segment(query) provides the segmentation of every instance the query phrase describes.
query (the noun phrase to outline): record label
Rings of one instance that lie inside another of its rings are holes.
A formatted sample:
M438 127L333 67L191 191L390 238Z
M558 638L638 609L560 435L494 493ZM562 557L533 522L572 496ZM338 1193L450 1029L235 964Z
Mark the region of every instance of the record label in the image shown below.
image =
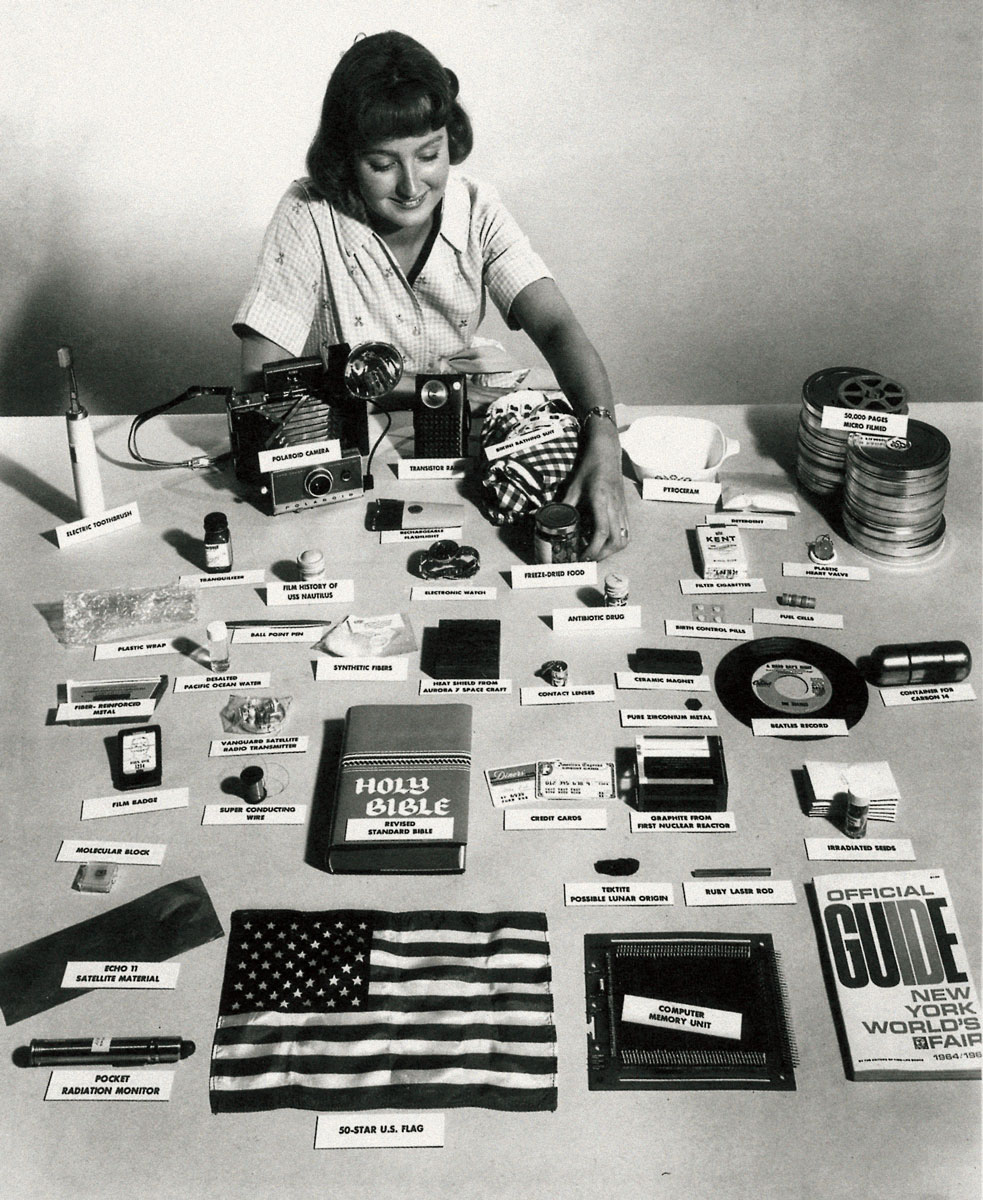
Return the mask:
M763 703L776 712L801 714L821 711L829 700L832 690L830 680L815 665L792 659L781 659L763 664L752 673L751 684L755 694Z

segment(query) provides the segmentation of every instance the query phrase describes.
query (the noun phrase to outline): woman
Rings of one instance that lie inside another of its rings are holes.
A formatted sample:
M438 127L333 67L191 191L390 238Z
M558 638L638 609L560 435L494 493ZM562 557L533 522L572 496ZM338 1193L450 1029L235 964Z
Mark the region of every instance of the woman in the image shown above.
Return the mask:
M473 142L469 119L459 103L457 80L422 45L401 33L389 32L360 39L345 53L328 82L318 131L306 158L311 179L295 181L284 196L267 231L255 279L233 326L242 341L243 386L254 387L263 363L283 358L321 354L332 344L383 340L400 349L408 373L446 370L447 359L471 348L489 294L511 328L524 330L540 350L583 424L582 454L562 498L589 511L592 531L585 557L601 559L627 545L628 529L619 444L610 387L603 364L546 268L492 189L451 169L468 157Z

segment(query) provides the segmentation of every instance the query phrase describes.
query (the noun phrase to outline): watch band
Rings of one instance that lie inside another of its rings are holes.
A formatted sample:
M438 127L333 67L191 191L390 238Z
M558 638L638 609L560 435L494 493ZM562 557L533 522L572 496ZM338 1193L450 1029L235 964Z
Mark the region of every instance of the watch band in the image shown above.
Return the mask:
M596 417L609 420L613 424L617 425L614 416L608 408L601 406L593 406L587 412L581 420L582 427L586 425L587 421L592 417Z

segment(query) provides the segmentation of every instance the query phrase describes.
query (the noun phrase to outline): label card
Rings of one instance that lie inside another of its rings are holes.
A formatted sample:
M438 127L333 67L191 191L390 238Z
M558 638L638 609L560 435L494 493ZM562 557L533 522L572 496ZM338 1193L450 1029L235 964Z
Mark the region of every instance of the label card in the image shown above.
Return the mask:
M715 504L721 493L721 483L712 481L687 481L683 479L667 479L647 477L642 480L642 499L649 501L664 501L703 504Z
M512 567L510 576L512 589L565 587L577 584L597 584L597 564L593 561L562 564L540 564Z
M66 681L66 695L69 703L78 705L89 703L108 703L125 700L151 699L167 680L165 674L156 676L92 681L78 681L70 679Z
M147 1069L132 1070L111 1067L107 1068L56 1068L51 1071L44 1099L48 1101L169 1101L175 1072L171 1070Z
M722 906L789 904L797 903L792 880L779 880L760 882L748 879L728 882L722 880L704 881L683 881L684 900L687 906Z
M708 514L704 519L704 524L711 525L730 525L736 527L775 530L786 530L788 526L788 520L786 516L773 514L746 513L735 511L723 511L718 513Z
M611 762L579 762L552 760L541 760L536 765L536 793L539 798L554 800L578 800L583 799L600 800L615 799L617 794L615 783L615 764Z
M878 689L883 703L886 707L901 706L908 706L927 703L932 704L976 700L976 694L971 684L965 682L956 684L918 685Z
M682 595L719 594L761 593L767 590L763 579L759 578L737 580L715 580L693 579L679 580Z
M404 655L385 657L368 657L332 658L321 656L315 659L315 680L357 679L364 681L406 681L408 677L408 658Z
M510 695L512 691L512 683L511 679L487 680L478 679L474 680L421 680L419 684L419 695L456 695L465 694Z
M715 710L709 709L694 711L678 709L621 709L619 712L621 728L632 728L662 724L686 727L702 726L717 727L717 719Z
M178 676L174 679L173 694L181 694L195 692L208 692L258 688L266 688L270 686L271 672L263 672L252 674L241 674L230 672L217 672L206 676Z
M166 844L132 843L73 839L62 841L55 861L62 862L77 862L96 861L153 866L161 866L166 850Z
M844 432L871 435L881 438L906 438L908 424L908 415L899 413L895 414L859 409L840 408L832 405L825 405L822 412L821 428Z
M504 439L496 444L485 447L484 452L488 461L492 462L511 455L518 450L528 450L553 441L564 435L564 428L558 421L536 425L521 433Z
M711 691L709 675L696 675L641 673L626 671L617 671L615 675L617 689L622 690L663 690L705 692Z
M754 623L778 625L811 626L829 629L844 629L844 619L842 615L792 609L768 609L755 607L752 611L752 619Z
M430 1147L443 1147L445 1136L445 1113L411 1112L399 1111L317 1115L314 1148L319 1149Z
M414 841L447 841L454 837L454 817L403 817L373 819L353 818L346 821L346 839L350 841L361 840L381 842L394 839L410 838Z
M543 809L531 810L516 808L506 808L503 814L505 830L523 830L569 828L595 830L603 830L607 828L607 813L605 809Z
M564 884L564 902L567 907L621 906L671 906L674 902L672 885L667 883L646 883L633 881L629 883L616 883L588 882L568 883Z
M896 839L804 838L808 860L821 861L837 861L855 859L861 860L896 861L915 861L916 857L910 839Z
M122 528L128 528L140 523L139 511L135 502L103 512L99 516L85 518L57 526L54 531L59 550L79 543L89 541Z
M182 808L189 807L189 789L185 787L172 789L132 792L127 794L85 799L82 803L81 819L84 820L143 812Z
M800 563L794 562L782 562L782 573L784 577L844 580L865 581L870 581L870 571L868 567L860 566L841 566L833 564Z
M55 718L56 722L95 721L147 718L153 715L157 702L151 698L146 700L127 700L112 702L58 703Z
M665 619L666 636L671 636L738 641L752 640L754 636L752 625L700 623Z
M328 439L257 452L258 468L261 473L268 473L292 467L312 465L320 462L340 459L342 455L340 439Z
M234 628L231 632L231 640L238 644L265 643L291 643L312 644L319 640L328 627L328 622L320 626L251 626Z
M497 597L497 587L472 587L465 585L456 585L443 586L431 585L429 586L415 586L411 588L411 600L416 601L442 600L461 601L471 600L484 601L494 601Z
M203 807L202 826L261 824L292 825L303 824L306 819L308 805L250 805L243 804L208 804Z
M552 624L553 632L562 634L566 633L606 631L619 631L625 629L637 629L641 627L641 607L636 605L627 605L622 607L617 607L587 610L579 608L554 609L552 613Z
M324 580L304 582L271 582L267 584L265 591L266 606L281 606L314 601L333 602L350 602L354 600L354 580Z
M140 962L106 962L102 960L89 961L71 961L67 963L61 983L61 988L126 989L169 990L176 987L181 964L177 962L144 961Z
M397 478L401 480L426 478L439 479L461 479L465 477L473 460L469 458L434 458L432 459L400 459L397 463Z
M256 585L265 583L265 571L261 569L252 569L244 571L232 572L225 572L185 575L179 577L180 583L197 587L203 589L217 588L242 585Z
M94 660L112 660L137 657L180 653L178 638L156 638L154 639L141 639L112 643L97 644L94 648Z
M388 530L380 532L379 539L379 545L407 543L448 539L459 541L463 535L463 526L439 526L425 527L403 530Z
M811 737L848 736L848 730L845 720L841 719L824 720L752 718L752 732L755 737Z
M485 769L484 775L493 806L497 808L504 808L514 804L533 802L538 799L536 787L537 763L532 762L504 767Z
M614 702L614 687L610 685L596 685L592 686L559 688L548 687L520 687L520 704L524 706L533 705L547 705L577 703Z
M218 757L261 754L278 754L307 753L309 740L308 736L269 737L254 737L244 736L212 740L209 747L209 757Z
M633 810L629 813L631 833L656 832L694 832L717 833L736 831L736 820L734 812L637 812Z
M625 994L623 999L622 1020L626 1022L736 1040L740 1039L742 1031L742 1013L700 1006L685 1005L675 1001L670 1002Z

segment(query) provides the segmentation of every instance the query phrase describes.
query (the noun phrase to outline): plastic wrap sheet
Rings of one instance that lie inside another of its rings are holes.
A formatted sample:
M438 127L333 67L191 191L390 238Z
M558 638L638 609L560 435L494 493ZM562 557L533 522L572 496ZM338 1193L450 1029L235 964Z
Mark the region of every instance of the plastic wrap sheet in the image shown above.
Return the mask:
M64 641L71 645L79 645L109 642L198 622L198 592L196 588L177 583L162 586L125 589L93 590L66 594L64 598Z

